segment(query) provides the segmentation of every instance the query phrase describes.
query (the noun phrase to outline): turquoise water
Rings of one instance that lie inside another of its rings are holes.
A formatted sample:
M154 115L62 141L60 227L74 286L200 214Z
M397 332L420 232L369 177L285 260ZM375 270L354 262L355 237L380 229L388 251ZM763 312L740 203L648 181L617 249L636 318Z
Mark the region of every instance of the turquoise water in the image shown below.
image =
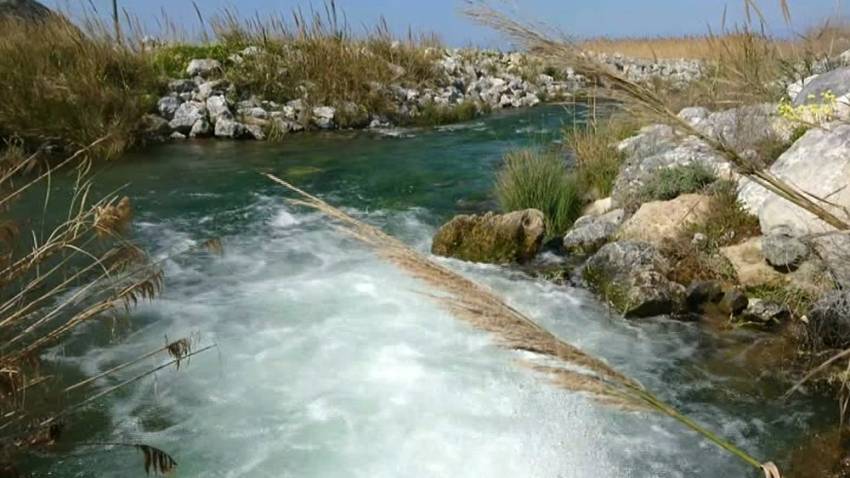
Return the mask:
M179 371L167 370L124 390L73 425L72 436L80 441L142 442L163 448L176 457L180 477L676 477L757 476L744 466L665 418L608 409L549 385L514 363L518 354L496 348L489 337L453 319L422 296L423 287L339 232L322 216L286 204L283 192L258 173L272 171L426 252L435 227L455 213L491 209L493 175L507 149L525 145L548 145L560 138L560 128L573 122L573 112L556 106L501 115L449 128L292 136L281 144L218 142L179 143L148 148L110 166L97 177L103 192L124 185L136 208L135 238L160 258L213 237L221 238L226 252L221 256L203 254L167 261L166 293L109 334L93 327L75 340L102 344L83 355L73 345L50 354L57 361L92 374L162 345L165 337L198 336L200 345L217 343L218 349L195 358ZM808 403L775 401L783 387L745 361L747 348L763 337L745 332L717 334L700 326L661 319L632 322L613 316L585 291L535 280L511 269L440 259L447 265L493 288L507 301L562 337L627 372L710 427L762 458L780 459L823 410ZM55 476L143 476L141 457L131 450L91 451L37 464L39 473Z

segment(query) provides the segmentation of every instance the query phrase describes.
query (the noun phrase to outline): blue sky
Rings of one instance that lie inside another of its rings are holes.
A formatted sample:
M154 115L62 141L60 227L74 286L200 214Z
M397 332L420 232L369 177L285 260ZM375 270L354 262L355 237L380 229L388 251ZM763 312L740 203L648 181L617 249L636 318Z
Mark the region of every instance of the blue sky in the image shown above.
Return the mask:
M727 24L744 20L742 0L497 0L493 4L500 4L527 19L541 21L577 36L641 36L696 34L707 32L708 25L718 29L724 6L728 5ZM372 24L383 15L396 32L405 32L409 26L415 31L435 32L450 45L461 46L472 44L483 46L497 46L502 44L498 36L467 21L460 12L464 4L461 0L337 0L338 7L345 12L350 24L357 29L366 24ZM298 6L305 10L322 6L322 0L195 0L204 15L209 16L226 7L235 7L242 16L285 14ZM163 8L169 17L191 30L198 26L191 0L118 0L120 6L152 27ZM798 31L837 12L844 16L850 16L850 0L789 0L794 18L794 29ZM778 0L759 0L769 24L779 33L786 33ZM46 0L46 4L79 11L80 0ZM111 9L111 0L89 0L103 13Z

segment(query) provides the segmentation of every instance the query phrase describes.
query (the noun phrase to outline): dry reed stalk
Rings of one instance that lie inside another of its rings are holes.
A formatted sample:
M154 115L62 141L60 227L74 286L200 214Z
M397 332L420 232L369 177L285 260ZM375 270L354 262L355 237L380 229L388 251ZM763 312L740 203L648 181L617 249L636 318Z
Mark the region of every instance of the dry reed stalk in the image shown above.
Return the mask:
M267 178L297 194L300 199L290 199L291 203L319 211L340 224L340 229L371 247L378 255L392 263L414 278L423 282L440 293L425 294L456 317L478 329L492 334L501 346L508 349L532 352L555 362L559 366L526 364L532 368L547 374L554 385L566 390L583 393L603 404L612 405L628 410L639 409L659 412L672 418L754 467L764 472L767 478L781 478L775 464L761 462L687 417L646 389L641 384L621 373L603 361L592 356L562 340L502 300L488 289L417 252L379 229L358 220L318 198L271 174L264 174Z

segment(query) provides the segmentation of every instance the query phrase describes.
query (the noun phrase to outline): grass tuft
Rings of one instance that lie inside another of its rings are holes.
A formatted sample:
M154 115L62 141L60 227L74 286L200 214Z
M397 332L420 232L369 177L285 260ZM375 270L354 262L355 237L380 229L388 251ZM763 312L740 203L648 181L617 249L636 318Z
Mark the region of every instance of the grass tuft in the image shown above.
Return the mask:
M569 172L563 159L554 151L542 151L531 149L524 149L510 152L504 157L504 164L497 178L496 195L503 210L510 211L532 208L540 210L546 218L547 234L552 237L564 234L580 215L582 204L575 176Z
M692 163L687 165L663 169L659 170L648 179L639 191L637 198L639 202L672 200L683 194L700 192L707 186L715 182L717 178L713 171L701 163Z
M634 134L637 129L634 121L621 116L613 116L603 121L592 121L585 125L576 125L564 131L565 143L574 156L576 163L576 179L581 189L583 198L588 201L600 199L610 195L619 172L623 159L622 154L615 149L617 143Z

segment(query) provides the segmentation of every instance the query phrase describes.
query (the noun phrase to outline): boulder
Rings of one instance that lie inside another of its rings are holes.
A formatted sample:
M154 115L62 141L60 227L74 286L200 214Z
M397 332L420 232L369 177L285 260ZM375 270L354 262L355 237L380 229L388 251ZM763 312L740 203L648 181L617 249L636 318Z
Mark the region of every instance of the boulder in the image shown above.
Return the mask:
M668 201L657 201L645 203L639 209L623 226L618 235L619 239L649 242L657 246L680 237L683 232L691 225L703 221L710 210L711 198L705 195L693 194L684 194L675 199Z
M707 119L699 123L696 128L711 137L730 145L740 151L755 147L760 143L768 139L775 139L786 140L797 125L779 115L778 104L764 103L765 104L750 105L712 113Z
M189 101L181 104L175 112L173 118L169 124L172 129L184 134L188 134L197 121L206 118L206 107L204 103Z
M744 312L747 308L749 304L749 299L745 293L739 289L735 288L725 292L720 302L720 307L722 311L732 316L738 315Z
M707 108L701 107L687 107L678 112L678 117L686 121L692 125L697 125L708 119L711 113Z
M529 209L500 215L489 213L483 215L459 215L440 228L433 239L432 252L437 255L456 258L469 261L501 264L515 262L526 262L532 259L539 251L546 233L544 215L539 210Z
M677 310L685 292L684 287L667 279L670 267L666 259L649 243L633 241L619 241L605 245L587 261L583 271L584 278L590 288L601 295L617 310L625 316L631 318L642 318L669 314Z
M157 110L162 117L168 120L172 120L177 110L183 102L183 100L176 96L166 96L159 99L157 103Z
M813 350L818 351L828 349L847 349L850 345L850 291L833 291L820 298L811 308L807 314L806 337L806 345Z
M245 137L248 132L244 124L240 123L228 118L219 117L215 124L214 135L219 138L239 139Z
M822 203L822 207L839 217L850 221L846 211L850 209L850 146L850 124L829 124L826 129L812 128L789 149L779 157L770 168L771 173L811 195L827 200L830 204ZM743 177L740 182L739 199L748 210L759 217L762 231L767 234L778 230L797 237L817 233L832 232L834 228L814 215Z
M593 253L601 247L612 238L624 220L625 212L623 209L618 209L599 216L584 216L578 219L570 230L563 239L563 247L570 253L583 255Z
M215 94L221 95L225 93L228 85L222 80L211 80L199 84L194 98L199 101L206 101L211 96Z
M211 131L211 127L209 121L204 117L199 119L198 119L192 127L189 133L189 138L204 137L210 135Z
M228 105L226 98L223 96L211 96L206 101L206 107L208 111L211 123L215 124L219 118L228 119L232 119L233 117Z
M167 137L171 131L168 120L154 114L147 114L143 116L142 121L143 129L146 136L151 139L161 139Z
M311 122L317 127L321 129L332 129L335 125L334 120L336 113L336 109L331 107L324 106L320 107L312 108Z
M800 240L788 234L775 233L767 235L762 238L762 251L768 263L774 267L784 271L789 271L794 270L809 256L809 249L807 245Z
M606 213L612 210L612 199L609 197L597 200L588 205L583 211L583 215L588 216L598 216Z
M794 105L798 106L806 104L821 103L823 99L823 94L828 92L833 94L837 97L850 93L850 67L843 67L822 74L812 79L804 86L801 89L794 99Z
M811 83L819 75L813 75L789 84L786 89L786 92L791 101L795 101L799 96L803 89Z
M248 134L248 137L257 140L261 141L265 139L265 134L261 126L254 124L246 124L245 128Z
M197 84L193 80L189 79L177 79L169 81L168 87L169 91L173 92L177 94L187 93L191 93L197 88Z
M210 77L221 72L222 65L218 60L212 59L192 59L189 63L186 69L186 74L191 77L200 76L204 78Z
M735 271L740 284L754 287L767 284L784 283L786 280L783 274L768 265L762 249L762 237L750 239L740 244L721 248L720 252L729 262Z

